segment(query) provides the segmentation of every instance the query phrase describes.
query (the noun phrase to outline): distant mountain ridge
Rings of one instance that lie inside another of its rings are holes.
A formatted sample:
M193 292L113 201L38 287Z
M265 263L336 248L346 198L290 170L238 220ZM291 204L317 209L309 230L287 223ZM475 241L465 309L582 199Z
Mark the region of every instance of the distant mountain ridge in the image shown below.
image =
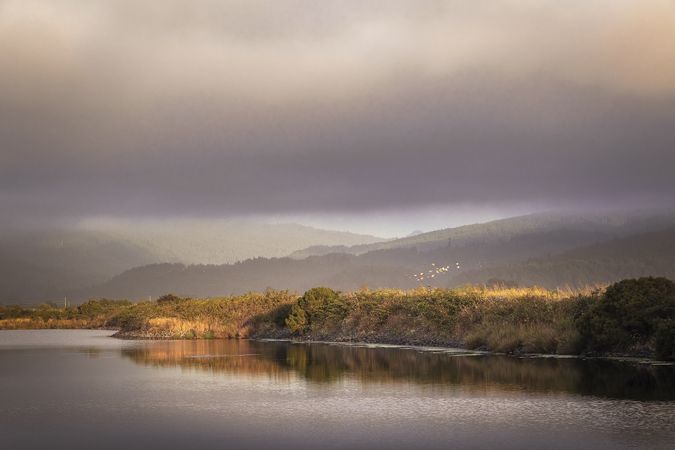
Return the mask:
M297 259L334 253L344 253L359 255L374 251L401 248L415 248L421 251L430 251L448 246L461 247L477 243L499 242L533 234L570 230L595 236L588 243L610 238L625 236L645 231L651 231L664 228L675 223L675 211L663 212L628 212L597 214L586 214L559 212L546 212L520 216L422 233L397 239L383 241L375 243L349 246L313 246L291 253L289 257ZM569 248L586 242L575 242Z
M294 251L315 245L350 246L381 242L385 239L373 236L342 231L327 230L294 223L270 223L251 220L209 220L181 219L179 220L138 222L110 221L95 221L84 224L84 228L102 232L117 239L132 242L150 249L156 254L164 256L155 262L168 262L173 261L189 264L226 264L258 257L283 257Z
M380 238L346 232L323 230L296 224L271 224L248 221L174 221L163 224L152 222L135 226L123 223L88 223L83 226L66 228L5 231L0 237L0 303L62 301L64 296L91 286L98 285L131 268L158 263L229 263L262 256L268 257L281 256L313 244L354 244L379 242Z
M607 284L626 278L646 276L661 276L675 279L675 227L666 230L635 235L582 247L544 258L538 258L512 264L506 264L470 271L459 275L454 279L454 284L467 284L484 283L489 280L500 280L524 286L535 285L550 288L565 286L576 288L587 286Z
M516 226L521 218L435 232L422 236L421 245L408 245L410 238L401 239L406 245L390 248L396 241L372 245L377 248L362 254L330 253L303 258L258 258L228 265L153 265L131 269L98 286L78 293L81 297L101 296L135 298L145 298L170 292L191 296L211 296L233 294L270 287L300 292L310 287L323 285L342 290L351 290L366 286L373 288L410 288L421 285L450 287L468 283L485 283L495 278L515 281L521 285L538 284L550 287L605 283L628 277L644 275L670 275L674 263L669 255L675 235L675 218L669 214L649 216L644 215L615 218L566 219L560 216L527 217L525 230ZM545 261L537 264L553 267L537 276L523 276L532 265L532 261ZM454 235L443 245L441 239L429 240L428 235L445 237ZM630 249L640 245L645 242L644 251L637 253ZM472 235L468 230L478 230Z

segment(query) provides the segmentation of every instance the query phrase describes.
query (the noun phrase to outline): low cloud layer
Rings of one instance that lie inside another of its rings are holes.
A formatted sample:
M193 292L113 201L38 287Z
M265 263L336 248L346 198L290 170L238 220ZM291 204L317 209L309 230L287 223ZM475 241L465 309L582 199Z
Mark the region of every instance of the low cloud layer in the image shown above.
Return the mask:
M458 204L495 205L532 203L538 205L665 204L675 200L675 125L675 4L672 0L634 1L360 1L356 2L163 0L0 0L0 205L6 217L45 218L104 216L232 216L351 212Z

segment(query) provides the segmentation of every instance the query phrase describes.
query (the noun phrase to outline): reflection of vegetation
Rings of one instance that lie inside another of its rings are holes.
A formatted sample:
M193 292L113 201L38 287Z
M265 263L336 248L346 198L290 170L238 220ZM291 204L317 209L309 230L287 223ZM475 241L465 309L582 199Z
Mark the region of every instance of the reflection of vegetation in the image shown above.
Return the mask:
M675 368L671 366L643 366L608 360L593 360L538 358L521 359L505 356L452 356L444 353L422 352L406 349L361 347L319 344L297 344L236 340L216 341L173 341L155 342L122 350L124 356L138 363L159 367L180 367L241 376L267 376L277 378L286 378L293 374L315 383L333 382L346 377L352 377L364 383L412 383L440 386L455 386L470 390L493 391L526 390L544 392L564 392L620 398L675 400Z
M202 370L212 372L239 375L268 376L276 378L288 378L290 374L289 370L277 361L275 345L265 346L258 342L245 340L179 340L154 342L144 345L123 349L121 354L137 363L157 367L178 367Z
M123 337L201 339L261 337L294 337L305 340L349 341L466 347L518 354L533 353L577 354L585 352L606 352L674 358L675 283L662 278L644 278L637 280L627 280L611 286L603 293L579 294L535 288L487 288L386 290L339 293L327 288L312 288L299 298L285 291L269 291L215 299L188 299L167 295L154 302L129 303L103 300L90 301L77 308L59 309L48 305L32 310L8 307L0 309L0 328L93 327L117 327Z

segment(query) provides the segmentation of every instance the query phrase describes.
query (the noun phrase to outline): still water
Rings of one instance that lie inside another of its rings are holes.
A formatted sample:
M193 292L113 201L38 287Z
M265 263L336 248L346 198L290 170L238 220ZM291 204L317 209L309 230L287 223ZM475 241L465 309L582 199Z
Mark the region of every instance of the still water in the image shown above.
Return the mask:
M385 449L465 448L602 449L645 448L675 449L675 368L604 360L533 358L528 359L408 349L245 341L125 341L112 338L107 331L0 331L0 449L46 448L174 449L195 448L262 449L374 448Z

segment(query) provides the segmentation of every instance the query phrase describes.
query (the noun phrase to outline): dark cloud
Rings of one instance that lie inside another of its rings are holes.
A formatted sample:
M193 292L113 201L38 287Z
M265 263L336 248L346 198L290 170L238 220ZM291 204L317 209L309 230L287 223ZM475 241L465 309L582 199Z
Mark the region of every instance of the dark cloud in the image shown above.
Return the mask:
M675 57L674 31L662 25L675 16L673 3L656 2L648 8L629 2L579 2L564 10L553 2L337 2L325 8L312 3L242 2L90 2L56 1L0 2L0 80L0 206L8 216L47 217L202 215L219 216L410 208L434 204L513 204L527 202L550 205L665 203L675 201L675 186L671 173L675 156L675 70L663 61Z

